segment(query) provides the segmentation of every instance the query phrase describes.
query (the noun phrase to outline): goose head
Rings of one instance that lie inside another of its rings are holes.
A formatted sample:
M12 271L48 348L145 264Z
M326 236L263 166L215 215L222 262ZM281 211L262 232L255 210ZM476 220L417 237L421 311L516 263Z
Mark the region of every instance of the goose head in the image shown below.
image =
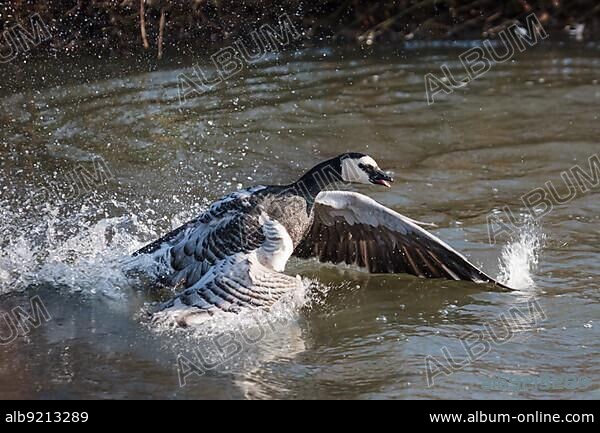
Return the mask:
M341 177L344 182L352 183L371 184L382 185L386 187L391 187L390 183L393 182L393 178L380 169L376 161L368 155L360 153L349 153L340 155L341 169Z

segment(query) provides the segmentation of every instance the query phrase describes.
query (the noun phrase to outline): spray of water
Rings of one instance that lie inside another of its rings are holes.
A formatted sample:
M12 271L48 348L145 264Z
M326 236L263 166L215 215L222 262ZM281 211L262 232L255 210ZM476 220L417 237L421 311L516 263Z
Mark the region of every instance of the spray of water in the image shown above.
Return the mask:
M499 263L500 273L498 279L502 283L519 290L531 290L535 288L535 283L533 279L533 275L538 266L540 254L545 242L545 236L541 228L536 222L529 220L521 227L516 235L503 249Z
M0 204L0 215L2 219L0 230L3 234L2 249L0 253L0 294L27 290L30 286L48 285L75 292L83 292L91 294L99 293L112 298L120 298L129 282L121 263L135 248L144 244L140 239L155 235L149 224L133 216L127 215L127 209L123 209L124 216L102 218L106 213L99 207L83 205L79 208L66 211L59 206L47 206L38 214L29 213ZM112 207L124 205L113 202Z
M45 285L69 292L76 292L86 296L100 296L112 299L124 299L131 293L145 286L139 274L130 270L147 270L148 278L156 269L156 263L147 256L131 258L131 253L142 247L151 239L156 239L164 230L157 230L152 211L145 213L123 202L98 200L78 207L67 208L60 205L46 205L37 215L0 202L0 232L2 236L0 256L0 295L17 291L26 291L29 287ZM285 297L269 312L269 320L294 321L302 307L310 303L311 294L305 290ZM214 322L215 330L210 326L204 327L198 335L214 334L238 327L249 327L258 319L253 315L247 317L241 316ZM182 214L173 215L170 225L174 228L201 212L201 204ZM304 280L306 288L313 282Z

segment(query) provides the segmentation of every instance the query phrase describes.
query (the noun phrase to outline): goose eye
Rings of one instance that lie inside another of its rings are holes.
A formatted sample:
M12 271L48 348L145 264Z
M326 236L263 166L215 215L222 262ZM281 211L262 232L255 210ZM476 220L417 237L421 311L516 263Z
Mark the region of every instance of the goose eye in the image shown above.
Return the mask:
M367 165L362 163L359 163L358 166L364 171L369 174L374 172L375 170L376 172L376 167L375 167L371 165Z

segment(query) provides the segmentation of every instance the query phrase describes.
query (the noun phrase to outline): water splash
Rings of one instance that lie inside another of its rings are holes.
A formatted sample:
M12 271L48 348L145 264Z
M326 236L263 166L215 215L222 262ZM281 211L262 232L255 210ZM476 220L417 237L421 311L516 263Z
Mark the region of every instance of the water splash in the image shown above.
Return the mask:
M0 214L2 221L0 228L3 238L0 254L0 294L27 290L31 286L48 285L74 292L84 292L92 295L99 293L112 298L122 298L124 287L131 286L131 281L122 265L123 260L136 248L143 245L142 239L156 236L151 224L129 214L129 210L122 204L112 201L109 206L122 208L122 216L106 217L108 213L102 206L91 206L87 204L67 210L59 205L47 205L38 215L0 203Z
M256 309L245 310L237 314L216 315L200 325L186 328L174 327L167 323L147 321L150 330L160 335L170 337L162 339L164 345L171 351L179 353L177 362L179 375L189 370L190 366L182 368L181 362L193 363L196 373L211 371L244 374L252 372L268 363L283 359L290 359L305 350L305 341L299 323L301 319L300 311L312 301L309 289L312 281L303 279L303 288L286 294L268 310Z
M103 219L53 247L49 249L43 263L37 272L38 281L93 294L100 293L111 298L120 298L124 296L123 288L130 287L130 279L125 273L120 263L122 259L128 256L129 246L136 244L136 238L123 229L131 221L126 217Z
M0 295L45 285L69 292L76 292L86 296L100 296L112 299L126 299L128 294L147 286L144 278L151 277L156 268L156 263L147 256L131 258L131 253L144 246L149 240L158 238L166 228L158 229L154 212L141 210L114 199L96 200L92 199L81 205L66 207L65 203L49 204L35 213L23 208L0 201L0 233L2 237L0 255ZM310 304L313 292L304 290L285 297L269 311L269 321L294 322L303 306ZM257 317L240 317L233 318L231 323L215 321L215 329L206 326L198 335L212 334L238 328L251 328ZM201 212L205 205L196 202L189 210L170 217L171 230L176 228ZM315 282L304 279L305 289ZM145 270L149 275L137 273L132 271Z
M533 278L533 274L537 268L539 261L539 256L545 242L545 236L540 226L535 221L527 221L520 229L515 238L508 243L503 249L499 263L500 273L498 279L502 283L519 290L531 290L536 287Z

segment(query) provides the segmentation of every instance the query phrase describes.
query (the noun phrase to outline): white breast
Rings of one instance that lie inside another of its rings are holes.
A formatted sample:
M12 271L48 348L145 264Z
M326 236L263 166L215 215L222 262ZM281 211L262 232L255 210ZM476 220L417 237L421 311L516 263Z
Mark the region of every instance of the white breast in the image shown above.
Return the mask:
M262 229L266 239L262 246L258 249L257 254L262 265L275 271L280 272L284 271L287 262L293 253L294 247L292 240L284 226L277 221L270 218L267 214L263 213L261 216Z

